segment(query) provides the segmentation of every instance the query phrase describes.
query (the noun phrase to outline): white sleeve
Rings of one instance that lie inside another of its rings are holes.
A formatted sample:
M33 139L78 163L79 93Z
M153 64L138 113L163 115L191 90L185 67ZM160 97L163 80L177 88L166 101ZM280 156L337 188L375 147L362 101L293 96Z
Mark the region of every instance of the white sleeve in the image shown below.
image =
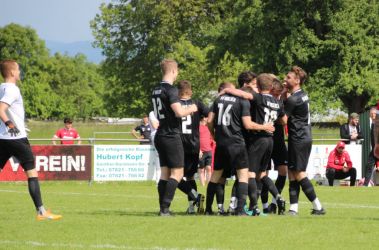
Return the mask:
M149 119L151 122L156 121L154 122L159 122L159 121L155 116L154 112L152 110L149 114Z
M19 89L15 87L13 89L13 87L11 88L6 88L4 92L4 94L0 101L1 102L3 102L11 106L13 102L17 100L17 99L20 94Z

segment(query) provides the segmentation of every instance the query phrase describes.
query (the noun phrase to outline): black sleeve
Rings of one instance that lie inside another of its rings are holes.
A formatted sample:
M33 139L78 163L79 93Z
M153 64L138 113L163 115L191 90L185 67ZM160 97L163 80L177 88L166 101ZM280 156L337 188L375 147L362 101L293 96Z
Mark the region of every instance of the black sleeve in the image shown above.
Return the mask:
M209 108L200 101L197 100L195 104L197 105L198 111L200 116L202 116L207 117L209 112L210 112Z
M180 102L180 100L178 94L178 89L175 87L173 87L169 89L168 94L168 98L170 105L174 103Z
M249 101L244 99L240 99L241 101L241 108L242 106L241 115L242 117L247 116L251 116L250 111L250 103Z
M294 97L289 97L285 103L284 106L284 111L286 115L287 113L287 117L288 116L292 115L292 113L294 109L296 106L296 101Z
M141 132L141 125L140 125L136 127L135 126L134 130L140 132Z
M358 135L357 139L363 139L363 134L359 123L357 126L357 131Z
M340 128L340 135L341 139L346 139L350 140L349 130L348 132L347 128L348 126L345 125L347 124L343 124Z

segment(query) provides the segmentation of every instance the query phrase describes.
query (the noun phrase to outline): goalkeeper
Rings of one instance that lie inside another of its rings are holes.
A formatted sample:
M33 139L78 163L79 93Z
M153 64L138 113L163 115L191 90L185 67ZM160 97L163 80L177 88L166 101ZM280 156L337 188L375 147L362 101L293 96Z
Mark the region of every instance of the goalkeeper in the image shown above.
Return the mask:
M56 220L61 218L63 216L53 214L44 208L42 200L38 178L38 173L35 168L34 163L34 159L25 129L24 120L24 108L22 96L16 82L20 80L20 71L18 63L13 60L5 60L0 62L0 71L4 81L0 86L0 172L10 157L15 157L19 161L25 172L28 178L28 184L29 192L37 211L37 220Z

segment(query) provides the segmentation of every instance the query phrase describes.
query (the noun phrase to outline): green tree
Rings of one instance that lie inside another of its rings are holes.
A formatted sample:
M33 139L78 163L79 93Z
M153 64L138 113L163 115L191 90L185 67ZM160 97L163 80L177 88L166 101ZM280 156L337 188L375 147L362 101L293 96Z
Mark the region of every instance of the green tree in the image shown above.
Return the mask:
M44 42L40 39L32 28L22 26L15 24L11 24L4 27L0 28L0 60L9 59L14 59L20 64L23 75L23 80L19 83L25 105L25 110L27 118L50 119L55 119L67 116L82 118L86 118L96 115L102 115L106 114L103 99L105 79L101 74L99 66L88 62L84 55L78 55L73 58L57 54L51 58Z
M56 105L56 98L49 85L49 77L45 69L46 64L49 59L49 53L45 46L44 41L40 40L34 30L28 27L23 27L17 24L10 24L0 29L0 60L9 59L14 59L19 63L24 77L20 84L20 88L23 94L23 98L25 103L25 111L28 118L40 118L45 119L50 117L52 111Z
M211 46L208 41L217 37L217 27L222 21L219 16L221 4L217 1L195 0L183 0L161 1L150 0L132 1L120 0L119 2L101 6L101 14L97 15L91 24L96 40L95 45L103 49L106 59L103 66L107 76L112 77L112 88L107 94L114 115L139 115L148 111L150 104L150 93L152 89L160 80L161 76L159 64L163 58L174 56L179 62L181 69L180 79L186 78L194 83L195 96L205 97L210 87L203 86L212 86L211 75L208 68L210 64L206 59Z
M160 79L158 63L165 57L171 56L178 60L183 70L181 77L187 78L193 82L197 96L205 98L213 87L223 80L234 80L240 71L251 69L255 72L269 72L283 76L294 65L299 65L309 73L309 79L304 87L311 97L312 103L311 110L322 113L328 110L324 107L337 108L343 105L350 112L354 111L359 112L378 98L378 43L379 15L378 2L371 0L325 0L285 0L281 1L269 0L241 0L207 1L183 0L161 1L149 0L131 1L121 0L116 3L101 6L101 13L92 22L93 31L96 38L96 45L102 48L107 58L103 68L112 78L112 89L108 93L114 109L119 114L139 114L146 111L152 86ZM210 86L205 88L197 86Z
M92 116L105 115L106 111L103 101L105 79L99 74L99 66L88 62L83 54L79 54L72 58L66 55L61 55L58 53L51 58L48 70L50 73L50 85L52 90L58 98L57 99L57 105L54 111L53 116L58 118L62 118L66 116L81 118L88 118Z

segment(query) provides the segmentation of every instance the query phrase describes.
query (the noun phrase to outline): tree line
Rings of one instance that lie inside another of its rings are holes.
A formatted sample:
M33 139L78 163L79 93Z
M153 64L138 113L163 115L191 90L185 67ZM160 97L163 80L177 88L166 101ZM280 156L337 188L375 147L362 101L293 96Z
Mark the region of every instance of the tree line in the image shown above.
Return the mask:
M209 103L219 83L223 81L235 82L239 73L248 70L258 73L265 72L273 73L282 78L292 65L298 65L308 72L309 78L304 87L311 97L311 112L324 113L329 109L341 108L349 112L361 112L367 107L376 103L379 96L379 3L374 0L253 0L172 0L168 1L146 0L119 0L100 5L100 11L90 23L95 39L94 46L102 49L105 59L100 65L91 63L82 55L71 57L59 54L51 56L44 43L32 28L13 24L0 28L0 59L13 58L20 62L24 75L21 85L27 114L29 118L55 119L67 116L85 118L100 115L107 115L115 117L140 116L150 110L150 91L159 82L161 76L159 64L163 58L173 58L178 61L180 68L179 80L184 79L191 81L195 97Z
M160 79L159 62L166 57L174 58L179 62L180 70L179 78L192 81L196 98L209 98L211 93L221 81L227 80L235 82L239 73L248 69L256 73L267 72L276 74L283 78L284 74L294 64L306 69L310 77L304 88L310 94L312 112L323 113L332 108L341 108L349 112L361 112L369 105L374 104L379 96L379 3L374 0L226 0L219 1L207 0L172 0L168 1L146 0L121 0L101 5L101 13L96 16L91 24L96 41L96 45L103 49L106 59L103 65L108 75L114 77L113 88L114 92L111 96L113 109L120 113L127 112L132 115L148 109L150 90ZM123 99L129 102L117 102Z
M50 57L49 52L45 45L45 42L38 37L35 30L29 27L24 27L17 24L10 24L0 28L0 60L9 59L14 59L20 64L22 79L19 84L22 93L27 118L42 119L62 119L63 117L82 118L86 119L93 116L107 115L107 111L104 101L104 96L106 79L101 72L101 66L88 62L85 56L81 54L71 57L57 53Z

